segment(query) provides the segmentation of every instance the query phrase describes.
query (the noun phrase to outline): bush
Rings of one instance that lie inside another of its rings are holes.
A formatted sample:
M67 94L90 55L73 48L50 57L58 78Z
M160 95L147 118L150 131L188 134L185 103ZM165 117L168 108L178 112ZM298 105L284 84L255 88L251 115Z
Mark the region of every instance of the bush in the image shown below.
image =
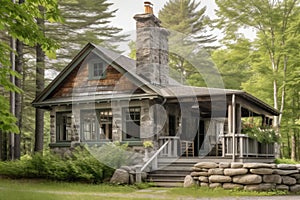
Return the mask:
M44 155L38 153L33 155L32 157L16 161L0 162L0 175L1 175L13 178L42 178L60 181L77 181L93 183L97 183L102 182L106 180L112 176L114 169L111 168L101 163L96 159L87 151L81 148L77 148L71 156L64 158L52 153L48 153Z

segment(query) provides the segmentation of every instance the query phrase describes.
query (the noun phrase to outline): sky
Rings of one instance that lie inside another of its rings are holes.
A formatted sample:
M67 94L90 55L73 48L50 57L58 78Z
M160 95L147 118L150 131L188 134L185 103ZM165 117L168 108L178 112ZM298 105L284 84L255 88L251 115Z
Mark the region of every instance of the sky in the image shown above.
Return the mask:
M111 10L118 9L116 16L112 21L112 24L115 26L123 29L123 32L127 32L134 31L135 29L135 21L132 17L136 14L140 14L144 12L144 1L147 1L145 0L109 0L107 1L115 4L111 6ZM202 0L200 6L200 8L207 6L207 11L206 15L207 15L212 18L215 16L214 11L217 7L214 0ZM154 10L154 14L157 16L160 9L163 8L164 4L170 0L150 0L150 2L152 2ZM196 0L197 3L201 0Z
M135 14L139 14L144 13L144 1L150 1L153 5L154 15L158 16L158 13L169 0L109 0L107 1L114 4L109 8L112 10L117 10L114 18L110 21L114 27L123 28L122 34L130 35L128 40L135 40L135 35L136 29L135 25L136 23L133 17ZM199 8L206 6L206 14L211 18L215 17L214 11L217 7L214 0L196 0L196 2L201 2ZM127 41L124 43L119 43L119 49L125 52L122 54L128 54L130 50L129 50ZM220 34L220 32L216 32L215 35Z

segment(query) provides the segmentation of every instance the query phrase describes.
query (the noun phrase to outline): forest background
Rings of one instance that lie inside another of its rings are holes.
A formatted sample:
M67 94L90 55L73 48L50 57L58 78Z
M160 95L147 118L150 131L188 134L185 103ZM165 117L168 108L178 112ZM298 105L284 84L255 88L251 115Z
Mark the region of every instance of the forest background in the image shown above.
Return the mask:
M281 138L280 157L300 160L300 121L300 66L299 62L300 24L299 0L254 0L250 1L228 0L216 0L216 15L213 19L208 16L206 7L201 5L199 0L168 0L158 12L158 16L164 27L185 35L186 46L180 47L181 51L186 52L202 65L201 74L182 56L170 53L170 76L185 84L200 86L221 87L217 80L216 69L220 74L225 88L244 90L273 106L281 112L280 116L276 117L273 124L279 131ZM0 160L7 160L18 159L22 156L36 152L43 152L48 151L49 137L49 114L43 110L35 109L31 106L31 102L43 89L67 64L86 43L91 42L120 52L120 42L128 44L131 50L129 56L133 57L135 49L134 43L129 36L111 22L115 17L117 10L112 9L114 5L113 1L101 0L21 0L17 1L5 0L0 0L0 105ZM256 34L251 38L247 37L246 29ZM208 77L211 82L207 82Z

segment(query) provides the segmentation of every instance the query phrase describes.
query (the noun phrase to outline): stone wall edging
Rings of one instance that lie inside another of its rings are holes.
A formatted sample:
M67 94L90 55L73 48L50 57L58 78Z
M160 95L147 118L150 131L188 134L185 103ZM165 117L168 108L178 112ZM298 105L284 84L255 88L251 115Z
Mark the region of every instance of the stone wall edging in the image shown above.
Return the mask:
M214 162L199 162L193 166L191 174L186 177L184 183L184 187L188 187L195 184L201 187L211 187L209 188L221 187L225 189L233 189L237 188L247 190L263 191L274 190L287 190L293 192L300 192L300 164L278 164L256 163L241 163L235 162L231 163L227 162L222 162L218 163Z

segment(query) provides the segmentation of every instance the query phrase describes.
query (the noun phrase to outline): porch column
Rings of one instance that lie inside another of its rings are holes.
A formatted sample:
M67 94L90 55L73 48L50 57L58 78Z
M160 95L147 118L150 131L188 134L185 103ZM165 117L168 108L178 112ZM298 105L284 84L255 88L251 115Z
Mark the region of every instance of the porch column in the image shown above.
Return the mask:
M232 106L233 105L229 104L227 109L228 115L228 120L227 118L228 124L228 133L226 134L231 135L232 133ZM230 153L229 146L230 146L229 144L229 140L230 142L229 138L227 138L225 144L227 145L227 153ZM225 145L222 145L223 151L224 152L226 152L225 149Z
M242 118L241 111L241 104L236 104L236 132L239 134L241 134L242 125L241 122L241 116ZM242 158L244 154L244 137L239 137L240 154L239 157Z
M236 140L235 136L236 128L236 111L235 113L236 107L235 94L233 94L232 97L232 134L233 132L232 136L233 148L232 152L233 152L232 158L232 162L235 162L236 144L235 146Z

